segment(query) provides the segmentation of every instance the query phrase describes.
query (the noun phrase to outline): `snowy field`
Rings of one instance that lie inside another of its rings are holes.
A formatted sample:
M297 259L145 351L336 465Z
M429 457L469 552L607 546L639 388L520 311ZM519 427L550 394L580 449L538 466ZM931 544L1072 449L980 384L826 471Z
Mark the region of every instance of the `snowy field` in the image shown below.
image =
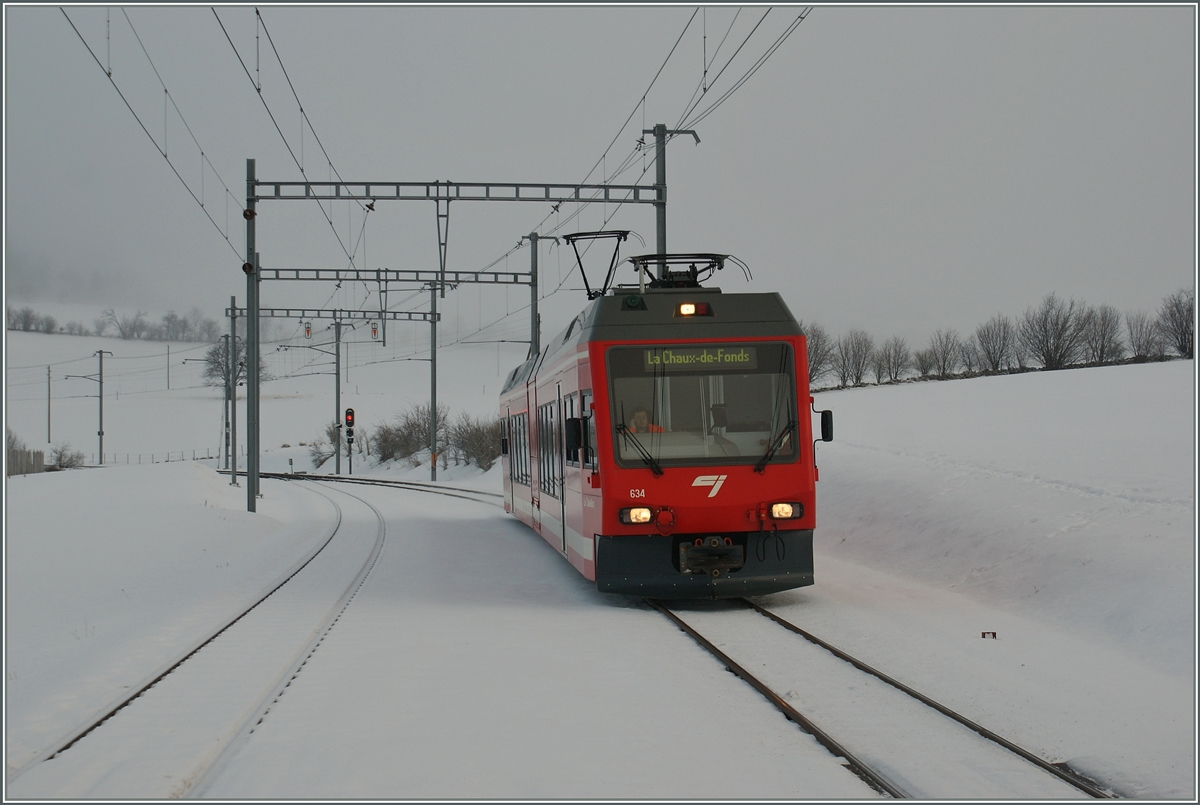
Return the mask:
M876 794L654 612L635 600L598 593L544 543L494 506L384 489L353 489L385 518L388 539L363 588L262 725L205 777L96 767L108 755L87 738L52 762L33 763L41 750L177 657L312 551L334 525L329 501L307 485L265 481L257 515L245 513L245 496L207 462L173 462L8 478L5 497L5 790L9 797L419 798L683 798L873 799ZM1067 762L1123 795L1151 799L1196 798L1195 374L1192 360L819 393L816 407L835 410L835 442L820 445L815 586L761 599L784 616L1054 762ZM9 333L6 419L21 438L38 450L45 432L45 364L57 375L95 372L94 349L129 352L129 372L110 390L106 357L105 446L119 457L216 448L220 430L220 391L199 387L197 363L172 367L172 391L155 372L165 345ZM264 470L311 469L303 447L333 415L331 376L276 380L264 387ZM427 363L352 366L342 401L369 427L426 395ZM448 355L438 382L452 415L492 411L502 377L518 357L485 346ZM94 452L96 399L52 399L54 438ZM499 491L499 473L451 467L438 480ZM175 730L167 715L143 714L147 745ZM359 466L355 471L424 481L428 469ZM374 514L345 497L346 521L370 525Z

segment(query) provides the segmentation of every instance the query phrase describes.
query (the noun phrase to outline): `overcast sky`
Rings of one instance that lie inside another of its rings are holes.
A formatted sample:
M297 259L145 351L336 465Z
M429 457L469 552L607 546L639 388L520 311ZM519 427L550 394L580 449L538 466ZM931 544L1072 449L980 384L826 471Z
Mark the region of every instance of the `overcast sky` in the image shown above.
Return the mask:
M696 87L710 85L695 112L703 111L739 80L799 15L803 7L774 7L761 6L560 8L259 7L287 77L251 7L65 7L5 7L5 278L7 303L146 310L156 315L197 305L217 319L233 293L243 302L245 159L256 158L259 179L298 180L300 173L283 137L313 180L328 180L332 167L348 181L599 182L633 153L633 167L614 182L652 184L654 166L634 149L643 128L680 125ZM1164 296L1195 281L1196 20L1194 7L888 7L817 7L750 79L695 127L702 143L680 136L668 148L668 248L733 254L751 266L752 283L731 269L718 278L725 291L780 291L798 318L823 324L834 336L861 327L881 340L895 333L922 347L936 327L969 332L995 313L1018 314L1050 292L1120 308L1154 310ZM261 204L257 241L264 266L346 267L350 250L358 267L433 268L437 265L436 213L432 202L382 202L371 215L344 201L331 208L332 228L315 202ZM604 227L634 230L645 242L624 245L622 255L654 250L654 213L648 204L551 210L548 205L460 202L450 205L448 268L474 271L504 257L526 233L561 234ZM545 335L565 323L584 303L571 251L542 247ZM263 306L367 305L365 289L273 282L264 286ZM468 330L526 302L521 293L467 288L444 306ZM488 333L519 337L526 320L517 312ZM500 267L528 268L526 247L501 260ZM588 254L593 273L607 267L608 252ZM304 126L288 77L313 128ZM105 74L108 67L140 124Z

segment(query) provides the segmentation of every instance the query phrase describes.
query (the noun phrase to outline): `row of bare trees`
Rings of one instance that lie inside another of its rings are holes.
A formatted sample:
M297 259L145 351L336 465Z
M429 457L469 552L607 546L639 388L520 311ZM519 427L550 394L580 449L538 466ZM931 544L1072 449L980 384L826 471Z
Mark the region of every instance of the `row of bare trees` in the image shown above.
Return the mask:
M125 313L119 315L111 308L103 311L93 322L91 329L79 322L71 322L61 325L54 316L41 314L27 306L19 309L8 306L6 310L7 329L27 332L60 333L83 336L112 334L124 340L188 341L213 342L221 335L218 322L205 317L199 307L192 307L188 313L181 316L170 310L158 323L150 320L145 312L138 310L132 315Z
M448 467L449 462L472 464L487 472L500 456L502 431L501 422L497 417L474 418L463 411L453 423L449 418L449 408L439 403L436 424L443 468ZM358 452L374 456L379 463L397 459L415 461L414 456L429 448L430 406L426 403L414 405L394 417L392 422L377 424L369 433L359 425L356 441ZM332 444L338 441L338 422L327 426L324 439L317 439L309 445L314 467L319 467L333 455ZM350 448L343 437L342 448L348 456Z
M839 387L863 385L872 374L875 383L896 382L911 372L922 378L946 378L960 374L1024 371L1031 368L1058 369L1076 365L1098 365L1126 360L1141 361L1161 359L1171 354L1185 358L1193 358L1194 290L1184 288L1165 298L1155 316L1139 310L1122 313L1110 305L1089 306L1073 299L1064 300L1053 293L1015 319L999 313L964 338L954 329L937 329L924 349L910 350L904 338L893 336L877 346L869 332L854 329L835 341L819 324L800 324L807 338L810 384L831 374Z

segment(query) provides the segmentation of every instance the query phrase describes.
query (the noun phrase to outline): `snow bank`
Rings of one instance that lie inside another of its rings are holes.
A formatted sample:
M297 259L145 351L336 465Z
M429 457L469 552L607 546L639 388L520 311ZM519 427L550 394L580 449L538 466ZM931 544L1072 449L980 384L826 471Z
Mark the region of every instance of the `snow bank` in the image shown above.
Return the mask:
M1084 631L1171 673L1191 673L1194 655L1195 569L1195 382L1193 361L1169 362L914 384L820 393L816 406L835 410L835 442L818 446L817 584L822 554L903 575L1075 631Z
M6 487L5 571L6 723L8 769L20 766L39 749L91 715L111 706L243 607L264 594L271 583L331 532L336 513L325 500L278 483L254 515L245 511L245 487L230 487L228 479L195 462L171 464L79 470L9 478Z

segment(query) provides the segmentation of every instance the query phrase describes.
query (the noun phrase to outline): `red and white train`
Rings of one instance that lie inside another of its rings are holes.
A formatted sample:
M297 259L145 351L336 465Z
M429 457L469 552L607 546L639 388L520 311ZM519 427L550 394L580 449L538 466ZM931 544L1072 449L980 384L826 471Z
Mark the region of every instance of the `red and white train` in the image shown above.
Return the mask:
M661 598L717 598L764 594L812 584L816 478L806 344L798 324L778 293L725 294L699 284L700 272L721 268L726 255L649 255L631 259L640 272L657 263L691 263L689 271L664 271L665 279L600 292L566 328L508 376L499 404L505 431L502 453L506 510L534 529L601 591ZM822 411L820 439L832 440L832 413Z

